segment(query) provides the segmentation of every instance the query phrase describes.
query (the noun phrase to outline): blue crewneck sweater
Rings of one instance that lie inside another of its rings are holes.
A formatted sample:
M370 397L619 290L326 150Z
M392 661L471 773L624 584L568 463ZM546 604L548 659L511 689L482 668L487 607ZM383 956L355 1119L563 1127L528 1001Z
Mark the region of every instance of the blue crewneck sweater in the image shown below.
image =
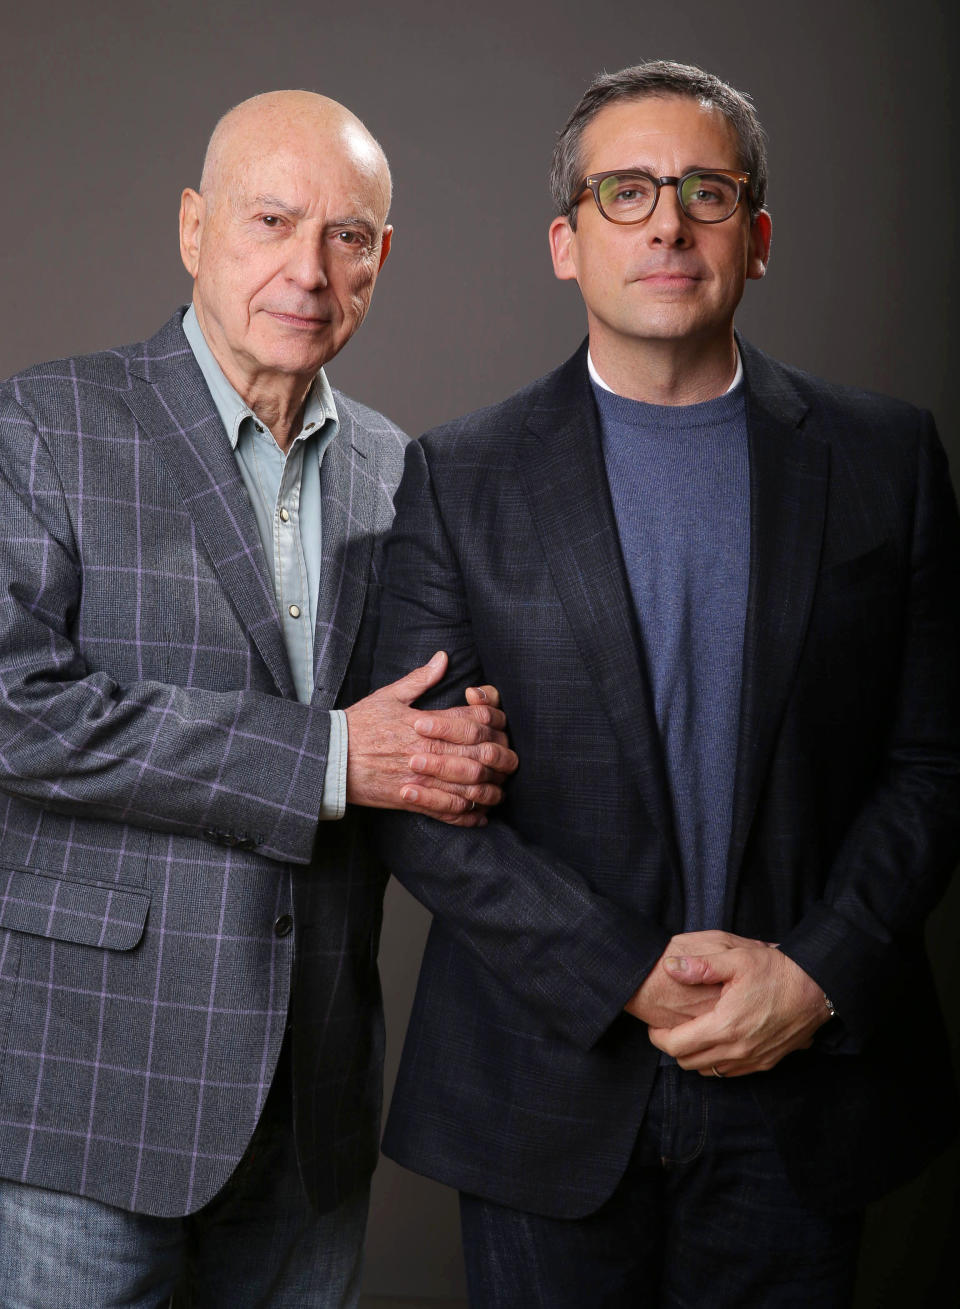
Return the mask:
M718 927L722 922L736 757L750 548L748 447L743 387L697 405L654 406L621 397L594 385L602 431L604 456L621 544L639 624L666 763L684 879L686 931Z

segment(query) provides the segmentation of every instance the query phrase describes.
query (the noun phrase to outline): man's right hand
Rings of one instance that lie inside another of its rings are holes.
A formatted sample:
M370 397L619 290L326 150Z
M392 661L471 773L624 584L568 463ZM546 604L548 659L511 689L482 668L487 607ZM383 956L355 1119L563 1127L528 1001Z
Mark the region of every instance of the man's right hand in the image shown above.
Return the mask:
M517 755L507 745L505 714L495 705L496 694L492 687L468 697L471 703L450 709L422 711L411 708L412 702L436 685L446 672L447 656L439 651L428 663L346 709L348 729L347 803L421 813L461 827L485 825L487 809L501 800L503 783L518 767Z
M720 996L722 988L719 984L698 984L698 972L707 973L706 955L739 947L766 946L760 942L719 930L706 930L675 935L640 987L623 1008L652 1028L671 1028L712 1010ZM664 967L665 959L684 958L687 964L687 979L682 982L676 980ZM699 963L700 955L704 957L703 965Z

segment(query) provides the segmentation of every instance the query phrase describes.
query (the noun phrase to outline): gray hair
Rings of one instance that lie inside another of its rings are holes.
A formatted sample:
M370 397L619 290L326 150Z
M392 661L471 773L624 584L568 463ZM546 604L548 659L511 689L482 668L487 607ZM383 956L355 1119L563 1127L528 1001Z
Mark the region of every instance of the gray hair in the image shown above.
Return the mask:
M717 109L729 122L737 138L740 168L750 173L749 200L751 219L755 219L765 204L767 185L767 161L765 136L751 98L699 67L670 61L649 61L611 73L601 73L590 83L560 133L554 150L550 176L551 190L557 213L567 217L571 227L575 228L577 211L571 202L584 174L580 151L584 131L601 109L611 102L636 100L648 97L686 97Z

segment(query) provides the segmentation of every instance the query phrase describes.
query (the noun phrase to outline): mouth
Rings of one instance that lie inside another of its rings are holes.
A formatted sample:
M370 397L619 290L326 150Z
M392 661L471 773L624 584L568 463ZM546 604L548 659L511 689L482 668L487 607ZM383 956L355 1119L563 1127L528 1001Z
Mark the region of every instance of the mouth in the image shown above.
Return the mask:
M288 312L267 310L266 312L274 321L293 328L306 331L316 331L326 326L329 320L325 317L290 313Z
M647 285L667 289L686 289L694 285L700 280L697 276L687 273L659 270L642 275L637 279Z

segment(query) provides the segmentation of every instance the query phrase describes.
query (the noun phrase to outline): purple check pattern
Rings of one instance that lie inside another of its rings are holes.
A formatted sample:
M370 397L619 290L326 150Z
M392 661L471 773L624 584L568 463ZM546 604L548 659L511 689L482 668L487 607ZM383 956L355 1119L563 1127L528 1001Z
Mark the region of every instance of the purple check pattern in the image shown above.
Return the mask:
M382 1039L375 960L384 876L353 813L340 823L317 825L332 708L366 693L383 536L390 524L405 437L382 416L337 395L342 430L323 463L323 572L318 609L316 692L310 706L296 702L266 562L232 452L176 315L150 342L35 368L0 386L0 1138L1 1175L151 1214L195 1211L220 1188L246 1147L268 1088L287 1024L292 1017L299 1139L309 1189L320 1208L334 1206L375 1162ZM289 914L295 930L279 935L274 924Z

